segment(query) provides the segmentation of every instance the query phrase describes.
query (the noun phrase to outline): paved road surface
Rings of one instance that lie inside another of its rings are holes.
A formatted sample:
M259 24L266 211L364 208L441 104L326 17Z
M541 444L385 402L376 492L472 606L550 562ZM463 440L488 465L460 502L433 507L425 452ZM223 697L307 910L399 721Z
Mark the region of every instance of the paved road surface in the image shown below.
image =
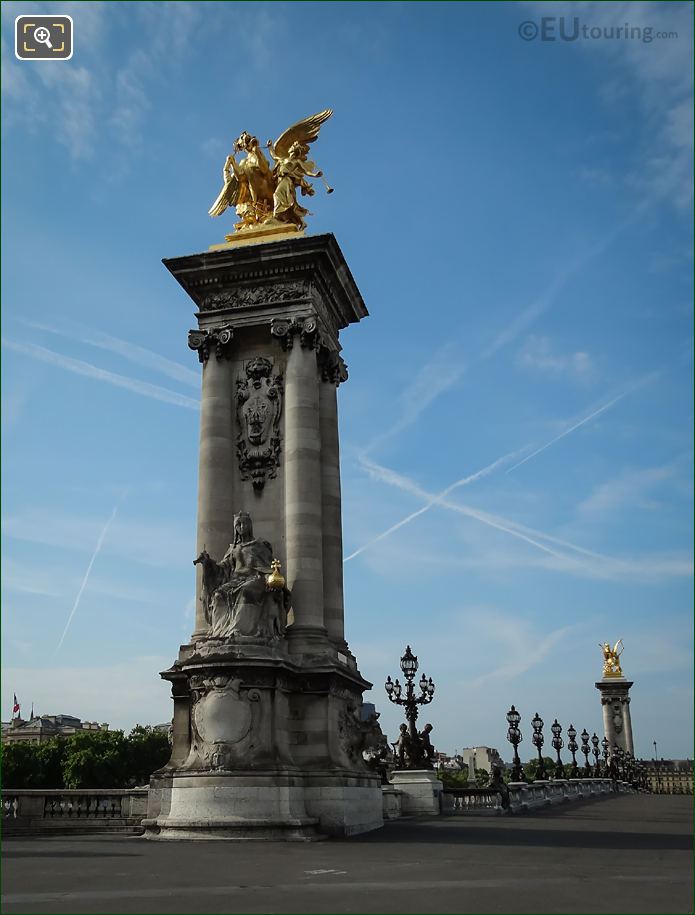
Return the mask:
M687 797L622 796L515 818L440 818L391 822L382 831L351 839L312 843L151 842L143 839L109 836L14 839L4 842L3 913L353 913L692 913L692 799Z

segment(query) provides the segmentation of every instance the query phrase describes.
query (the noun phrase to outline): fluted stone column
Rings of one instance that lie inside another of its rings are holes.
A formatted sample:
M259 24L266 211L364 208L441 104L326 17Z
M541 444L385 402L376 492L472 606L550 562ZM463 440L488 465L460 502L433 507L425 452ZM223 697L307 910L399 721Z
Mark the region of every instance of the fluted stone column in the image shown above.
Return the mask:
M625 735L626 747L627 751L633 755L634 755L634 747L631 723L630 704L630 697L626 696L623 702L623 718Z
M217 561L222 558L229 544L232 532L235 501L233 482L233 462L235 458L235 446L232 409L232 373L228 353L232 338L231 331L224 330L205 333L195 332L189 333L189 346L197 351L203 366L201 401L197 533L197 554L205 548ZM194 639L207 631L207 625L201 600L202 572L198 565L196 579L196 603Z
M337 402L337 385L344 377L339 374L339 365L337 361L328 369L324 367L324 379L320 384L319 404L321 443L321 477L323 534L322 538L323 560L323 587L324 621L330 639L340 649L346 648L344 636L343 556L340 466Z
M321 439L319 417L319 379L313 332L296 334L288 349L285 377L285 513L287 584L291 591L295 622L288 632L291 641L311 641L325 636L323 612L323 569L321 465Z

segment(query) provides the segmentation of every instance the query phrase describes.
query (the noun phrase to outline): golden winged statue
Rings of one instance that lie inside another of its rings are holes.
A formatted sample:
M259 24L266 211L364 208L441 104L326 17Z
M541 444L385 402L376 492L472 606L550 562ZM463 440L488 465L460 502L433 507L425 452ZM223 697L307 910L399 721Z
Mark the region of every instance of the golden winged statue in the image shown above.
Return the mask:
M326 109L299 122L285 130L275 142L268 140L267 147L274 164L272 168L256 138L245 131L234 141L232 154L227 156L223 169L223 188L209 211L210 216L220 216L229 207L235 207L239 221L234 226L238 234L249 230L278 229L302 231L306 228L305 216L310 212L297 202L297 189L303 195L314 196L315 190L307 178L323 178L323 174L308 157L311 143L318 138L321 125L332 115L332 109ZM237 161L236 154L244 152L245 156ZM323 179L328 193L333 191Z
M620 656L625 648L620 638L612 649L608 642L598 644L602 650L604 658L603 678L607 678L624 677L620 662ZM622 646L619 651L619 646Z

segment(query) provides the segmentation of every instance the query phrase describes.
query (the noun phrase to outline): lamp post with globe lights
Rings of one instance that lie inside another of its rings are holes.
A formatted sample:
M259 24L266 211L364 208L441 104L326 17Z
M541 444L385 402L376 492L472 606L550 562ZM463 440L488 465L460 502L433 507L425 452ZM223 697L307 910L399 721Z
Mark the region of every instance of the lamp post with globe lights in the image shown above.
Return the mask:
M579 772L576 760L576 752L579 748L576 740L577 732L571 723L567 730L568 742L567 746L572 755L572 763L569 777L575 779L579 777Z
M542 754L542 749L544 742L544 738L542 732L544 722L537 713L531 722L533 730L532 743L537 748L538 756L538 765L535 780L547 780L548 776L546 771Z
M511 774L511 781L516 782L525 782L525 778L518 753L518 747L522 740L522 735L519 726L521 719L520 713L516 710L513 704L506 716L509 725L507 734L507 738L514 748L514 753L513 766Z
M604 737L601 742L602 747L603 767L603 773L605 777L609 777L610 770L609 763L609 750L610 744L608 739Z
M580 736L581 736L581 751L585 757L585 764L583 770L583 777L591 777L591 767L589 763L590 746L589 745L590 736L584 728Z
M405 696L403 696L403 688L397 677L394 683L389 675L385 683L385 690L390 701L404 707L408 726L409 749L407 754L409 768L430 768L431 764L428 758L421 738L418 734L416 727L419 706L429 704L432 700L435 690L435 684L423 674L418 683L421 693L418 697L415 693L415 687L413 681L418 668L417 656L413 655L409 644L400 661L400 666L405 679Z
M595 732L591 739L593 750L592 750L595 760L593 775L597 778L601 776L601 771L599 761L599 739Z
M564 747L564 742L561 736L562 728L556 718L551 726L551 729L553 736L551 743L557 754L557 758L555 767L554 778L559 779L564 779L564 767L561 760L560 751Z

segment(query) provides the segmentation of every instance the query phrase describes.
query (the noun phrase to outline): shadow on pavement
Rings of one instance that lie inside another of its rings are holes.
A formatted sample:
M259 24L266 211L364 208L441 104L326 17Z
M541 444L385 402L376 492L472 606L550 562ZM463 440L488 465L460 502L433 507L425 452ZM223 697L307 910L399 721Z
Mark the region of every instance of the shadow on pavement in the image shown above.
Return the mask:
M350 838L350 843L404 843L480 845L518 847L547 847L646 850L692 850L692 840L688 834L623 832L611 831L510 828L506 825L481 827L469 822L460 825L445 821L412 822L389 824L382 830Z
M142 857L142 853L134 852L107 851L101 844L96 850L77 849L73 850L63 849L38 850L30 848L14 849L10 843L4 842L3 858L77 858L100 858L117 857L121 858L130 857Z

